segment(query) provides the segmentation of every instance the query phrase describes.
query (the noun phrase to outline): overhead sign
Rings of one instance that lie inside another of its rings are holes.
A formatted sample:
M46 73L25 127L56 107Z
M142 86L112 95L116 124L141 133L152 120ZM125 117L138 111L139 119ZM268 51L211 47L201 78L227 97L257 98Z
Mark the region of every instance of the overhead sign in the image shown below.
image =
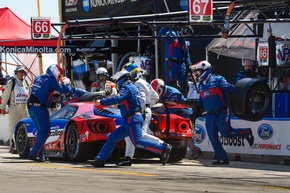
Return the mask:
M284 40L286 41L275 41L276 47L276 58L277 66L283 66L287 65L287 67L290 63L290 41L288 40ZM261 66L268 66L269 64L269 52L268 41L262 41L258 42L258 48L257 57L258 65Z
M51 35L51 18L49 17L32 17L31 20L31 35L32 39L50 39Z
M72 20L79 19L89 19L109 17L126 16L139 15L143 14L152 13L154 0L101 0L103 1L98 0L62 0L62 21Z
M212 0L189 0L188 12L189 14L189 22L211 22L213 19L213 4Z

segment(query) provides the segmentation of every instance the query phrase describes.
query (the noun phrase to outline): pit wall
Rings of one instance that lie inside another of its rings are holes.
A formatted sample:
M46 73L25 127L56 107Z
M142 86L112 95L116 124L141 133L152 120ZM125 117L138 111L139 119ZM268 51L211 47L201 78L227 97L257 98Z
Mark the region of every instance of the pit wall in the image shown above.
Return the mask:
M238 137L230 139L219 136L221 142L224 148L228 154L230 159L233 160L249 161L266 163L289 164L290 156L290 142L289 138L290 134L290 118L266 118L256 122L252 122L238 119L234 117L235 118L231 118L231 124L233 128L251 128L253 133L254 139L254 143L252 147L250 147L246 139L242 137ZM201 149L205 153L204 157L208 156L209 158L213 158L214 152L208 137L205 127L205 118L203 117L196 120L196 131L194 132L194 136Z

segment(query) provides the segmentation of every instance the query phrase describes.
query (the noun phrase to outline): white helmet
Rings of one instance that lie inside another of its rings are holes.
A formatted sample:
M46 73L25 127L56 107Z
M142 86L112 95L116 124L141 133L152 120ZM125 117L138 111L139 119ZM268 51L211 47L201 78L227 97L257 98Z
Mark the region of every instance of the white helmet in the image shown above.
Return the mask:
M106 68L102 67L101 67L97 69L96 72L97 75L103 75L107 76L108 74L108 72Z
M59 80L61 77L63 73L63 70L59 65L53 64L49 66L46 71L47 74L52 77L53 76L57 79L55 80Z
M201 61L191 66L190 67L190 68L192 71L193 72L199 71L199 75L197 75L198 81L199 83L207 79L211 73L212 66L211 65L208 61Z
M122 70L118 72L111 77L115 82L116 80L117 87L119 91L120 89L125 82L130 79L130 73L126 70Z
M154 79L154 81L153 79L151 83L150 83L152 88L158 93L159 97L164 95L164 93L165 95L167 91L167 87L162 79Z
M97 69L96 72L96 79L98 80L100 75L102 75L106 77L106 79L109 75L107 69L103 67L101 67Z

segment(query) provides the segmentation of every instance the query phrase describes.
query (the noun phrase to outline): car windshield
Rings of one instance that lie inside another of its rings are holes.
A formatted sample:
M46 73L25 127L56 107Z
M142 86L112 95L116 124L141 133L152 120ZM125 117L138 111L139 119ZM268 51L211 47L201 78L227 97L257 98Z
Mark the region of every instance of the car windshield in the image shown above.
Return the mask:
M58 111L55 113L51 115L51 119L70 119L74 116L78 109L78 106L74 106L68 105L62 108Z

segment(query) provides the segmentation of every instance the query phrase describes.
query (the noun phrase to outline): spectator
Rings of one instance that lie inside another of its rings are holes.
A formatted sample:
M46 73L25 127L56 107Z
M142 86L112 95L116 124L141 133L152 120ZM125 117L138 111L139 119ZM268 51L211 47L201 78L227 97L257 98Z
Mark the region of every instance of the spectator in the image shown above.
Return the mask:
M158 143L148 140L142 139L142 126L144 121L140 111L141 105L139 98L139 93L137 88L130 80L130 73L124 70L116 73L113 77L117 83L117 87L119 91L119 95L112 96L95 101L96 107L103 105L107 106L108 105L119 104L122 117L124 118L124 124L119 127L110 134L106 142L99 153L94 160L88 160L88 163L96 167L105 167L105 162L111 154L117 142L123 139L128 136L134 145L135 146L154 152L161 155L161 160L163 165L167 164L172 147L171 145Z
M180 90L184 96L187 92L187 69L190 64L191 66L190 53L189 55L190 42L183 38L192 34L192 29L189 25L188 27L183 28L178 32L172 31L167 29L163 27L159 32L159 35L169 37L166 40L164 57L165 81L167 85L172 86Z
M9 107L9 120L10 142L10 148L9 153L16 154L17 152L14 141L13 140L13 136L14 128L18 121L22 119L22 118L26 118L29 117L27 109L27 101L29 97L30 89L30 87L28 83L25 79L27 72L24 66L20 65L18 65L14 71L15 77L11 79L11 77L9 80L6 84L5 89L2 95L2 103L0 107L1 111L4 116L7 112L6 113L6 108L7 104Z
M59 82L62 82L62 76L63 70L59 65L51 64L47 69L45 74L35 77L34 82L31 89L31 94L28 100L28 111L31 118L37 131L36 139L32 149L30 152L28 159L33 160L39 162L45 162L44 153L44 145L46 140L50 133L50 118L49 113L47 108L49 104L48 103L51 96L56 91L62 94L65 94L73 92L77 89L71 86L65 86Z
M184 101L186 100L179 90L173 87L165 85L164 81L160 79L154 79L151 83L152 88L158 93L160 100L164 101L168 100L169 101ZM188 146L192 153L190 159L196 159L203 154L202 153L202 152L198 145L195 141L193 137L192 136L192 140L188 142ZM182 116L182 117L191 118L191 116L193 112L191 108L187 109L183 109L177 108L179 109L170 109L170 113L173 113ZM191 119L193 126L195 121L195 120Z
M91 87L91 91L100 93L100 95L105 97L108 96L116 95L117 93L116 84L106 79L110 76L109 75L107 69L103 67L101 67L96 70L96 81L92 83Z
M249 59L244 59L243 62L242 66L242 70L236 75L236 82L237 82L242 79L245 78L257 78L258 74L255 70L254 67L253 61Z
M148 129L152 115L151 108L159 99L158 95L153 89L149 83L145 81L142 75L142 73L138 67L137 64L129 62L124 67L124 69L131 73L130 74L130 75L140 94L141 110L144 120L142 127L142 138L147 139L153 141L157 143L164 143L162 140L152 135L148 134ZM126 143L125 160L118 163L117 165L122 166L131 166L132 162L133 161L131 161L135 153L135 147L128 136L125 139Z
M252 146L254 142L254 137L253 137L251 128L241 128L235 129L231 127L229 115L227 111L228 103L227 99L227 95L230 95L234 87L234 86L226 81L224 77L217 75L211 75L211 64L206 61L202 61L190 67L197 78L198 84L198 90L200 94L198 105L194 116L197 117L201 115L203 109L207 112L206 117L206 126L207 132L216 156L218 160L211 163L217 165L225 165L229 164L229 160L227 154L223 148L221 143L219 139L218 132L224 137L229 138L238 137L242 137L246 138L250 146Z

